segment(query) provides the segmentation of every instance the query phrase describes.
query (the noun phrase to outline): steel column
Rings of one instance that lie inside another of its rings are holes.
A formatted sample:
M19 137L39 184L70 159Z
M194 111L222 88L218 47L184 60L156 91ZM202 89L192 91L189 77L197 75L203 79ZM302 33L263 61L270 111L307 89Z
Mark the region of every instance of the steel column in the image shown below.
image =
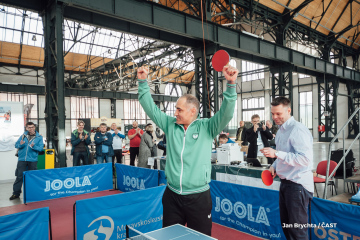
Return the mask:
M319 132L319 139L318 137L319 142L330 142L337 133L337 100L339 83L339 79L326 76L322 77L317 77L318 87L318 97L319 95L318 104L318 113L319 125L325 125L325 132Z
M206 118L210 118L213 114L219 110L218 80L218 73L212 68L211 63L211 55L215 52L212 47L209 47L207 55L203 48L195 50L194 49L195 69L195 82L196 96L200 102L200 111L201 117Z
M63 33L62 29L63 21L63 4L56 2L54 2L46 8L43 17L45 49L44 72L46 81L45 88L46 103L45 112L47 143L47 148L54 148L56 156L56 165L60 167L66 167L66 149L65 126L65 101L64 70L63 45Z
M359 86L360 85L349 82L346 83L346 84L349 97L348 98L348 118L352 115L356 108L360 107L360 91ZM354 116L353 120L349 123L348 128L348 138L350 139L354 139L359 132L359 116L358 114Z
M286 66L282 67L271 67L270 70L272 81L272 97L273 99L280 96L284 96L290 99L291 103L291 109L293 109L293 83L292 79L293 67L291 66Z

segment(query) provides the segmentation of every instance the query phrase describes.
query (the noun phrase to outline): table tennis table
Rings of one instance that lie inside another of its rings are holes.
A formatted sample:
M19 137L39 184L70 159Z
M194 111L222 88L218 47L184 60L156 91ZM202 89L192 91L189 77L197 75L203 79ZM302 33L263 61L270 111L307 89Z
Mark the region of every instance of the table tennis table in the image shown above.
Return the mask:
M128 236L128 230L127 233L126 239L144 240L148 239L153 240L170 240L174 239L179 240L208 240L212 239L212 240L216 239L191 229L179 224L174 225L146 233L141 233L142 235L135 236L131 237Z

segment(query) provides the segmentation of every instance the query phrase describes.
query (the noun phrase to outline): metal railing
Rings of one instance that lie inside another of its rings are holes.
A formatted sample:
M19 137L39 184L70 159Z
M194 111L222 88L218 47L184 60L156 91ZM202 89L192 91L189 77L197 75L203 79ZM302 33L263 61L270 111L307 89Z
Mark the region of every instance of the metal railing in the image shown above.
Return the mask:
M345 189L346 168L346 162L345 160L347 155L350 151L354 143L359 139L360 135L360 122L359 125L359 132L353 141L348 148L348 149L345 153L345 129L351 121L360 110L359 106L358 108L356 108L353 114L352 114L344 125L338 132L331 141L329 145L329 150L327 162L326 178L323 198L326 199L327 197L327 188L329 181L334 175L334 174L341 164L345 161L343 165L343 169L344 191L345 192L346 187ZM338 139L338 137L342 132L343 142L343 156L340 160L335 168L329 176L330 167L330 163L331 151L333 143ZM360 150L360 140L359 142L359 152ZM360 116L359 114L359 118L360 120Z

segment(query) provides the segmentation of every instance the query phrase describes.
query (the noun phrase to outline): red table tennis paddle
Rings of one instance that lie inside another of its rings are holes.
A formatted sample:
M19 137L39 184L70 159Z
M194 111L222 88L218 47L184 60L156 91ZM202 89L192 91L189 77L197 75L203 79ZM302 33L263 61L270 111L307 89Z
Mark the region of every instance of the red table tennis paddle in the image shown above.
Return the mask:
M224 66L227 66L229 64L230 60L230 55L224 50L218 50L213 56L212 61L212 65L214 69L218 72L221 72L223 70Z
M273 181L273 180L275 176L272 176L271 172L268 170L264 170L261 175L262 180L265 185L268 186L272 185Z

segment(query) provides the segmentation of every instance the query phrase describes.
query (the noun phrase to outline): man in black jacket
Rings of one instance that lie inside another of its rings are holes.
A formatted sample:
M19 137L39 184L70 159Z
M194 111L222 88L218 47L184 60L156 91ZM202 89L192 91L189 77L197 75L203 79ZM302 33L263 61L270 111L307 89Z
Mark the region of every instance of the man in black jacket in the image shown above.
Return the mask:
M267 159L259 150L265 147L269 147L269 141L267 141L273 139L273 135L270 133L269 128L266 127L264 123L260 124L260 116L256 114L251 117L251 121L253 125L254 126L246 130L246 139L249 143L250 145L249 146L247 158L256 158L263 164L267 164L271 162L271 159Z
M236 136L235 142L236 141L244 141L240 144L243 145L248 145L248 142L246 140L246 133L245 135L247 128L246 129L245 125L244 121L240 121L240 126L237 131Z

